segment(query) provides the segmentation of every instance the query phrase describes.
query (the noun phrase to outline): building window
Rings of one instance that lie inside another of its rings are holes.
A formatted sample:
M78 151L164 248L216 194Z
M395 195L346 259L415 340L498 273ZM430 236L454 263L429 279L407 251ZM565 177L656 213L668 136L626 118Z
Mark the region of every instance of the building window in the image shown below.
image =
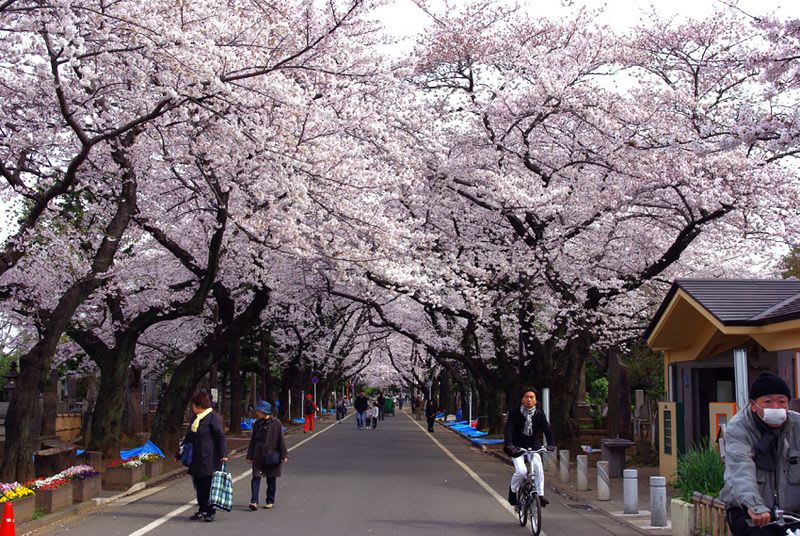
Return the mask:
M664 454L668 455L672 455L672 419L671 410L664 409L664 435L663 442Z

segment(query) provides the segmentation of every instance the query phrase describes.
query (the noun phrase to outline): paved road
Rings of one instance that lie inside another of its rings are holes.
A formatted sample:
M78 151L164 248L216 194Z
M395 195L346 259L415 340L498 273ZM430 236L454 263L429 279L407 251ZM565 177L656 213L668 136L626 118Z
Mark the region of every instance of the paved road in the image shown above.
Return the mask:
M177 536L270 534L275 535L382 535L390 536L445 535L520 535L530 533L519 526L504 500L511 467L468 446L461 438L441 427L431 436L406 414L399 413L380 422L377 430L357 430L352 416L340 424L322 424L313 435L293 434L289 436L290 460L278 482L276 505L273 510L248 510L250 480L247 465L241 456L231 461L230 468L235 478L242 475L235 485L235 507L231 513L219 512L214 523L193 522L187 518L196 509L188 504L194 496L188 477L150 490L130 502L112 504L98 512L54 526L38 534L97 536ZM560 534L575 536L629 536L637 533L599 513L574 510L570 500L549 492L551 503L544 511L544 532L549 536ZM182 508L186 509L171 518L163 517ZM265 493L262 480L261 502Z

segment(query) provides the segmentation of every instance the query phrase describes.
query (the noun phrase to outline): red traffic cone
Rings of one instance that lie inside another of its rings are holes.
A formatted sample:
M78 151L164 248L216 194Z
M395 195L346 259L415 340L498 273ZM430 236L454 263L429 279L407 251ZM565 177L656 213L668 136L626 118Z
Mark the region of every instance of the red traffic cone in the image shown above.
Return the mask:
M14 519L13 506L12 502L5 502L4 507L2 521L0 525L0 536L16 536L16 533Z

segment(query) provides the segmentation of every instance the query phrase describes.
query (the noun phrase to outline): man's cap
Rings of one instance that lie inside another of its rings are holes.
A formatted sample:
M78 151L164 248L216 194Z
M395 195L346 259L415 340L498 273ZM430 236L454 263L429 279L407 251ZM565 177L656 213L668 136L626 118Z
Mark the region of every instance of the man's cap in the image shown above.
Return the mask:
M791 394L788 386L785 381L778 376L770 372L765 371L759 375L750 387L749 398L754 400L762 396L780 394L791 398Z

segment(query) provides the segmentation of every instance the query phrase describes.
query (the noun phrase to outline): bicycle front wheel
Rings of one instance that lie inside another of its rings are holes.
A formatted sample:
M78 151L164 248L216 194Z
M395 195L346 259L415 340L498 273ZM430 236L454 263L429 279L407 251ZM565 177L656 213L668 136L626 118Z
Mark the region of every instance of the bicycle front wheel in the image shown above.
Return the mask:
M541 506L539 494L533 494L528 502L528 506L530 521L530 528L532 536L539 536L541 529L541 523L542 519L541 514Z
M520 525L524 527L526 525L528 516L530 502L527 493L519 493L518 496L517 512Z

